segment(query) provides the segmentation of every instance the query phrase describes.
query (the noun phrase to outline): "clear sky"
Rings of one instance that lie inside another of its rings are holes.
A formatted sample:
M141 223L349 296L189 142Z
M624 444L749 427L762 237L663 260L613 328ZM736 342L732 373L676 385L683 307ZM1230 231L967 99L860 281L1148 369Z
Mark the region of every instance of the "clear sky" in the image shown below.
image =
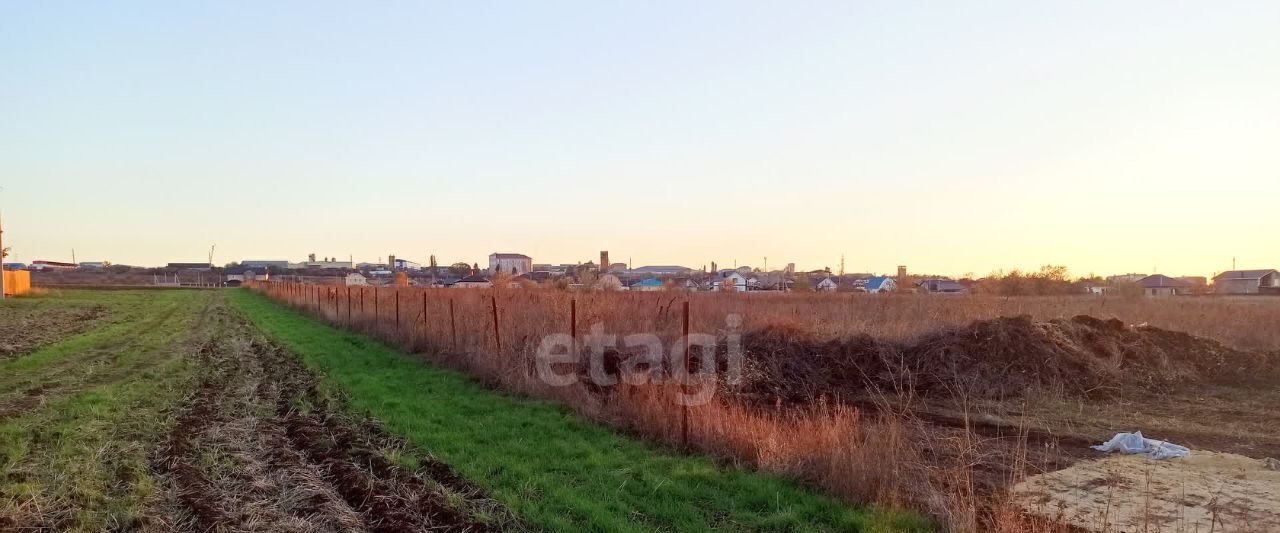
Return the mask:
M1229 268L1234 255L1243 267L1280 268L1280 2L734 2L652 2L4 2L0 9L0 202L15 260L98 260L145 265L201 260L216 242L215 263L246 259L301 259L308 253L367 261L392 253L415 260L482 262L491 251L524 252L539 262L585 262L607 248L615 260L645 264L724 265L836 267L843 252L848 271L887 272L904 263L914 271L957 274L1065 263L1076 274L1136 271L1204 275Z

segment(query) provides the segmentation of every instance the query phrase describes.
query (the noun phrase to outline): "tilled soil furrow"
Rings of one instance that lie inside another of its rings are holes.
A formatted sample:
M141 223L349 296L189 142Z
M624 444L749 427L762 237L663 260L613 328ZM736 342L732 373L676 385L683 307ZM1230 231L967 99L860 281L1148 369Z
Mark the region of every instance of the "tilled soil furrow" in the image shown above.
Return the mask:
M225 309L217 309L211 319L213 333L198 353L203 379L200 391L191 399L171 437L162 466L168 473L174 495L191 519L185 521L190 531L480 531L492 529L470 519L467 513L448 504L438 489L385 458L379 446L392 440L328 408L317 393L313 376L287 352L258 338L246 322ZM440 484L470 496L478 493L451 474ZM448 468L438 465L426 472L449 473ZM306 409L294 408L300 402L308 404Z

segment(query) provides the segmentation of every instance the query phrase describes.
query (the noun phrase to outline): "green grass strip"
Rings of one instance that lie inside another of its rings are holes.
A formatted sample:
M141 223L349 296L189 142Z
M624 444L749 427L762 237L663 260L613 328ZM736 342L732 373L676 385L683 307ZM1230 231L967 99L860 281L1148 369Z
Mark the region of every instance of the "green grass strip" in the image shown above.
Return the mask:
M343 390L355 412L379 419L387 429L452 466L460 474L478 484L535 528L563 531L694 531L715 529L734 531L889 531L929 529L926 522L917 516L871 509L856 509L779 477L749 471L647 444L582 418L552 403L513 396L489 389L458 372L433 367L366 336L343 331L311 319L247 290L238 290L228 298L266 334L300 356L306 365Z

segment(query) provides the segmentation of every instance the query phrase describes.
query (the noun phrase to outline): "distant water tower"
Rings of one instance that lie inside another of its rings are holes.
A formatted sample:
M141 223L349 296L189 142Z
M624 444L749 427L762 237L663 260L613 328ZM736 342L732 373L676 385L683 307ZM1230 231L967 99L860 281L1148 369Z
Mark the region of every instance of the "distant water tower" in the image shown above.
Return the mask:
M899 265L898 268L897 283L898 287L903 288L909 285L909 281L910 281L908 277L907 266L903 265Z

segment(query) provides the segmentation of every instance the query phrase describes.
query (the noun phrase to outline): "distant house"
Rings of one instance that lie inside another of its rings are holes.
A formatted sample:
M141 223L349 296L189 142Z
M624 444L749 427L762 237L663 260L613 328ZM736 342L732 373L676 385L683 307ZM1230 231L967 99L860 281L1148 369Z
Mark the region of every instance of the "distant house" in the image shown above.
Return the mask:
M532 265L531 258L526 255L515 253L494 253L489 255L489 266L488 271L490 274L503 273L517 275L526 273L532 271Z
M473 274L468 276L461 278L450 286L454 288L488 288L492 287L492 283L487 277L477 274Z
M1264 269L1260 270L1237 270L1224 272L1214 277L1213 289L1216 294L1258 294L1263 293L1280 294L1280 272L1274 269Z
M1134 283L1142 290L1144 295L1150 297L1164 297L1173 296L1189 292L1191 284L1185 281L1159 274L1155 274L1142 278Z
M651 278L638 281L633 283L629 286L629 290L636 291L659 291L665 288L664 282L657 279Z
M897 282L892 278L888 277L878 276L866 280L862 289L869 293L882 293L893 292L897 287Z
M695 292L704 287L698 282L691 278L680 277L672 279L672 286L678 290L683 290L691 292Z
M717 273L711 283L711 290L722 290L722 285L726 291L745 292L748 290L748 286L747 279L739 272L735 270L728 270Z
M773 272L760 274L758 282L752 289L766 291L785 291L791 288L793 281L787 278L785 274L781 272Z
M816 281L812 280L811 281L814 290L818 292L834 292L838 290L839 286L838 282L833 278L829 276Z
M520 275L529 281L536 283L542 283L551 280L553 276L551 272L543 270L536 270Z
M364 286L368 285L368 279L363 275L357 272L353 272L345 275L344 284L347 286Z
M921 291L928 294L965 294L969 290L962 284L953 280L937 278L939 279L927 279L919 281L917 284Z

